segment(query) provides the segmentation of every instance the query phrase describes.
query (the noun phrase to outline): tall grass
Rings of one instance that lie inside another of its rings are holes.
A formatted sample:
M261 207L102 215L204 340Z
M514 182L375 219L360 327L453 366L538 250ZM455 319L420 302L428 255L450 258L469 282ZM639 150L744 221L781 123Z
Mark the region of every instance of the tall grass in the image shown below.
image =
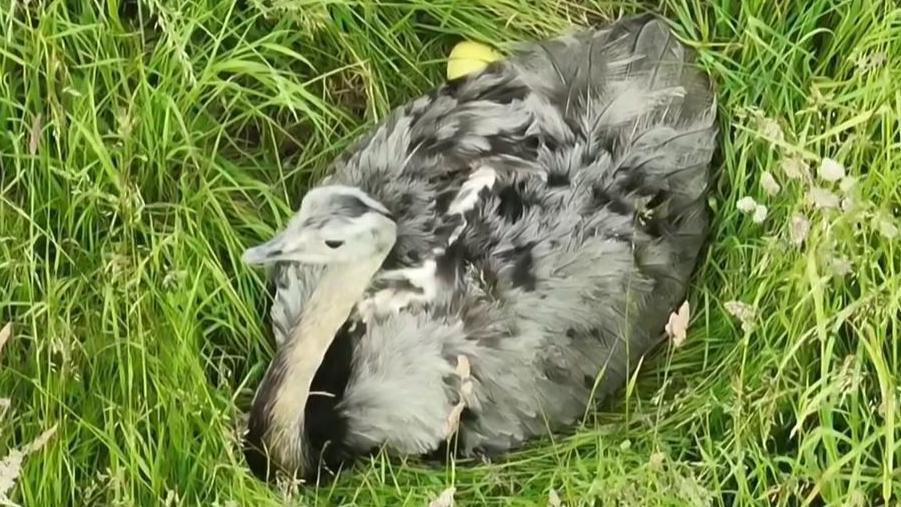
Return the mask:
M0 392L12 405L0 422L0 451L19 448L56 423L58 431L45 448L28 456L11 499L23 505L268 505L295 504L422 505L452 484L459 505L544 505L555 493L567 505L873 505L898 502L901 495L901 393L897 373L901 367L901 245L890 229L901 211L901 6L890 0L777 1L681 0L646 2L527 0L370 2L334 0L91 0L0 0L0 324L14 322L13 336L3 351ZM663 350L645 363L619 398L598 408L574 436L545 439L497 463L460 463L444 468L380 457L360 464L329 485L292 492L264 486L249 475L236 444L241 416L271 354L264 279L238 262L241 249L276 230L298 204L305 188L352 139L389 110L441 81L448 49L464 38L504 44L646 9L666 14L718 82L724 130L722 161L711 203L716 215L711 244L690 295L694 315L685 346ZM805 161L814 173L823 156L842 162L857 184L846 192L827 182L790 179L783 171L787 160ZM854 201L856 209L816 209L806 197L812 184ZM747 195L769 209L762 225L735 207ZM801 213L811 228L800 247L790 241L791 216ZM729 313L730 301L743 302L757 312L745 325ZM775 196L760 188L765 170L782 186Z

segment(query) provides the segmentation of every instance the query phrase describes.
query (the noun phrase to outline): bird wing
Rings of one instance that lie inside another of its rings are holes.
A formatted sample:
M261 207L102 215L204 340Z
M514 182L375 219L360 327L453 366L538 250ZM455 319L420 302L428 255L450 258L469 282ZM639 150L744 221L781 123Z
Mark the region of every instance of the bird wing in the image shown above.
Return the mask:
M351 433L402 452L427 450L427 438L439 439L439 421L457 405L459 385L454 365L459 354L470 358L474 386L463 447L502 450L546 429L546 422L557 428L580 417L593 389L604 396L621 384L633 362L652 346L670 311L681 302L707 229L706 193L715 138L715 96L707 79L690 64L688 52L660 20L643 15L602 28L525 46L511 58L491 65L485 72L456 81L423 101L422 115L438 133L447 117L454 135L417 137L415 161L396 174L423 181L444 204L428 210L424 233L434 239L418 244L420 259L402 267L396 288L413 291L425 281L453 281L451 297L409 302L382 318L374 320L354 357L360 366L353 371L340 408L351 420ZM429 110L428 103L449 104L459 96L483 103L486 125L479 125L478 112L462 101L440 115ZM476 185L484 168L493 170L491 185ZM480 189L475 200L466 190L467 185ZM461 217L453 203L468 204Z
M528 91L521 85L515 84L512 74L501 69L494 69L477 79L459 79L444 84L432 92L394 110L367 134L356 141L333 162L328 179L332 182L359 187L388 208L397 224L397 240L383 267L383 283L395 278L414 279L424 285L425 259L434 258L435 248L445 248L454 242L464 226L465 213L473 208L481 192L490 185L492 172L533 171L534 147L523 143L532 122L529 112L516 101ZM297 320L322 271L320 268L286 263L276 265L273 303L270 313L277 342L281 342ZM384 288L382 283L373 286L371 293Z
M481 73L455 80L397 110L334 163L334 180L358 186L388 207L398 223L398 240L368 298L387 288L394 290L374 307L390 310L383 315L353 316L366 333L354 348L354 366L337 408L348 420L348 445L361 450L384 444L398 452L425 453L445 438L446 418L457 413L464 421L463 449L506 449L546 429L571 423L581 415L594 388L603 396L621 384L634 360L648 350L673 307L681 302L708 225L704 200L715 136L715 97L706 78L689 64L687 53L661 21L643 15L602 28L525 46L512 57L492 64ZM315 268L293 268L286 286L300 294L284 298L279 313L298 312L315 281ZM457 366L461 355L469 358L473 385L468 414L455 411L464 394Z

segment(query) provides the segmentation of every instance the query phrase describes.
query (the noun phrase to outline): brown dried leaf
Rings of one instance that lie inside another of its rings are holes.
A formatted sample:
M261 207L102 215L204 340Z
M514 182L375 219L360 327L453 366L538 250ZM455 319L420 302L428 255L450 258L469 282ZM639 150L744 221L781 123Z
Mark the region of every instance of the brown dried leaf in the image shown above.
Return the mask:
M12 491L21 472L21 468L25 455L22 451L13 448L0 462L0 503L7 505L19 505L9 501L8 494Z
M458 431L461 417L466 405L462 400L452 407L451 411L446 420L443 430L446 439L448 439Z
M461 354L457 356L456 374L462 379L469 379L471 371L470 363L467 356Z
M45 431L23 449L28 454L34 453L38 451L44 447L55 434L57 429L58 424L54 424L51 428Z
M9 505L17 505L9 500L8 496L14 487L21 472L22 463L27 455L36 452L45 446L50 439L56 432L57 425L53 425L55 426L44 432L29 444L20 449L14 449L10 450L7 456L0 461L0 504Z
M3 348L11 336L12 332L12 323L8 321L0 331L0 355L2 355Z
M456 373L460 379L460 386L459 391L462 399L461 401L464 405L468 405L471 400L473 389L473 384L471 374L471 368L469 360L467 356L461 354L457 356Z
M33 119L30 131L29 148L29 154L34 155L36 154L40 145L42 126L43 128L43 121L42 114L38 113Z
M673 346L677 348L683 345L687 335L687 331L690 318L690 305L686 299L677 311L670 314L668 322L665 327L666 334L672 339Z
M440 493L437 498L431 501L428 505L428 507L454 507L455 503L454 500L454 496L456 489L455 487L449 487Z

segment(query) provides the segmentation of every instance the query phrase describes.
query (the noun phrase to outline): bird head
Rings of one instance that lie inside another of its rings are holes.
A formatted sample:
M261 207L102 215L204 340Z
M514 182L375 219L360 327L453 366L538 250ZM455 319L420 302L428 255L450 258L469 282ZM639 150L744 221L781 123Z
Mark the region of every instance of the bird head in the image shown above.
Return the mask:
M338 417L332 392L311 392L317 374L329 354L341 354L341 348L331 347L336 336L346 334L342 325L396 241L396 224L385 207L360 189L341 185L324 185L307 192L297 212L284 229L268 241L245 251L242 259L249 264L269 264L282 261L330 266L316 282L315 290L303 303L299 320L287 324L293 327L288 337L280 346L257 390L250 412L245 440L245 455L250 468L260 478L271 479L278 475L312 480L322 464L329 465L341 442L334 442L331 434L338 430L342 419Z
M280 261L290 261L309 264L327 264L350 263L382 254L393 246L396 239L396 225L387 209L380 203L358 188L340 185L328 185L315 188L306 194L297 213L292 217L286 227L273 238L262 244L246 250L243 255L244 262L250 264L268 264Z

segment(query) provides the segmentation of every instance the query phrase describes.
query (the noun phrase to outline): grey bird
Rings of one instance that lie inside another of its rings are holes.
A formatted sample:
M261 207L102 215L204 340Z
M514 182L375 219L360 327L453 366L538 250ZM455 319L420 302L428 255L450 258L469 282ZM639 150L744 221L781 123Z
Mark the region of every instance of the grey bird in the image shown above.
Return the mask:
M535 437L572 428L589 405L620 390L635 362L661 341L668 317L682 302L708 232L707 194L717 135L715 91L708 76L696 67L692 51L678 41L662 19L644 14L573 34L522 46L480 72L446 82L432 92L396 109L334 162L329 177L306 194L296 215L274 238L243 253L246 264L274 265L275 295L271 311L277 351L255 395L249 417L244 453L252 471L270 479L275 470L310 481L329 475L355 458L383 449L395 455L436 455L452 450L459 456L495 456L520 446Z

